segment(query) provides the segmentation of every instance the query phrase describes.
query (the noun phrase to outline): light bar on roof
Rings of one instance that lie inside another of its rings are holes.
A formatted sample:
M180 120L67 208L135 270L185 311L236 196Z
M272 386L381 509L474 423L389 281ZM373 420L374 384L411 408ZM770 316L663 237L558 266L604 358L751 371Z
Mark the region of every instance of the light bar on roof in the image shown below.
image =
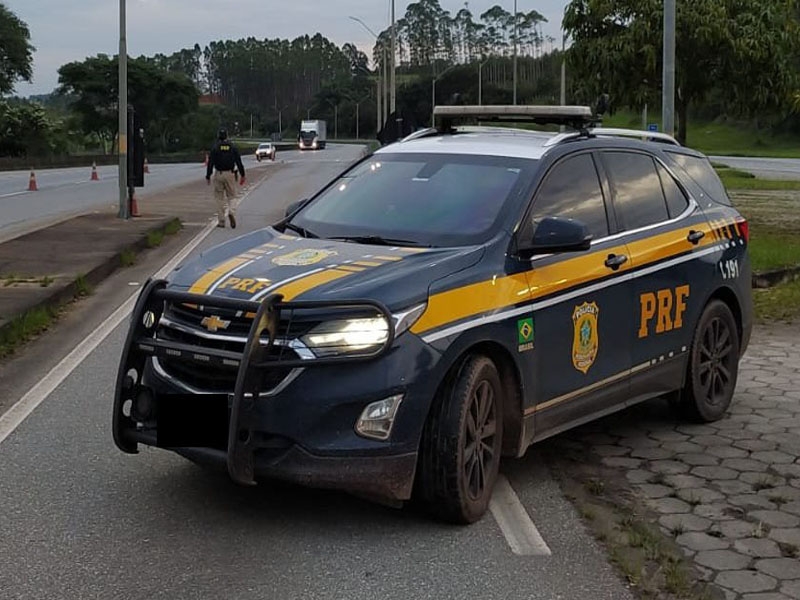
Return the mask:
M588 122L594 120L591 108L587 106L567 105L483 105L461 106L444 105L434 107L434 116L456 118L460 117L464 118L471 117L489 120L508 118L518 120L531 119L529 120L544 119L584 120Z

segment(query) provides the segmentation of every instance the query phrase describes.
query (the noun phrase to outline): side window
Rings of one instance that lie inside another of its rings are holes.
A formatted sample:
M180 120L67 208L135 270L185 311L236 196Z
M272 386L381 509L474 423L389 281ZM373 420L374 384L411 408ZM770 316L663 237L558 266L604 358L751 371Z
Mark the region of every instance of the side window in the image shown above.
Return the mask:
M581 221L587 226L594 239L608 236L609 230L601 184L594 162L590 154L581 154L566 159L556 164L552 170L548 173L535 198L531 215L534 227L539 220L548 216L571 218Z
M654 159L648 155L630 152L608 151L602 153L615 191L615 210L625 229L631 230L669 220L668 211Z
M680 187L665 167L656 161L656 164L665 197L670 218L675 218L685 211L689 203L687 198Z
M680 167L684 169L697 185L701 187L704 192L714 200L723 204L730 206L731 202L723 185L710 162L707 158L699 157L673 152L666 152Z

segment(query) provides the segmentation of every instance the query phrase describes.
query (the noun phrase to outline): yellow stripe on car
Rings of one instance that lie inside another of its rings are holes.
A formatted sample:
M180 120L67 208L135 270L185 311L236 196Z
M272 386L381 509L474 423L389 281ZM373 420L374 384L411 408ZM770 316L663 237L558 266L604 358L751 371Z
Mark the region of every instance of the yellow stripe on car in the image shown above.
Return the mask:
M328 269L330 270L321 271L287 284L276 289L274 293L282 295L284 303L290 301L300 295L316 287L353 274L349 272L336 269Z
M212 285L219 279L225 276L231 271L247 262L248 258L236 257L220 264L207 272L202 276L190 287L189 292L197 294L205 294Z

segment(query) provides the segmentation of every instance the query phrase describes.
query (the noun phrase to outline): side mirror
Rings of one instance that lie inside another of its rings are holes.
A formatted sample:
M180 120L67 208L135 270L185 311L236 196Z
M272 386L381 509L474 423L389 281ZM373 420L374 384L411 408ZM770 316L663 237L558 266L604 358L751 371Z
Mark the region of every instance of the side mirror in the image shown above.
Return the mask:
M291 216L302 208L308 203L310 199L306 198L294 202L287 206L284 217L287 218Z
M578 220L556 217L545 217L538 224L534 232L532 240L528 243L522 242L519 248L520 254L528 257L536 255L566 252L578 252L590 249L592 237L585 224Z

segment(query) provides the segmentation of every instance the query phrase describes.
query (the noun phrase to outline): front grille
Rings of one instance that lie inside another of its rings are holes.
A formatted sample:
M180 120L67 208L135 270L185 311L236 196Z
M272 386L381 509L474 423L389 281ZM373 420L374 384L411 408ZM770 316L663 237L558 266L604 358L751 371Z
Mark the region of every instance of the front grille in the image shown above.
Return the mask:
M234 311L214 308L212 312L177 304L169 304L164 313L165 319L159 326L156 334L159 339L212 349L243 353L253 319L239 314ZM163 357L158 361L165 374L194 389L215 393L233 393L238 372L237 366L216 366L173 357ZM280 366L280 360L297 360L301 356L285 345L275 344L269 350L269 354L261 358L275 360L275 366L262 370L261 392L269 392L282 383L291 373L294 368ZM316 325L314 321L301 323L288 320L282 321L279 339L294 339ZM200 326L201 321L211 314L230 322L224 331L210 332ZM261 339L268 338L265 331Z
M253 321L252 317L230 309L214 308L203 310L183 304L171 303L167 306L164 315L171 319L194 328L201 329L203 318L214 315L230 323L222 333L247 337ZM288 314L282 317L279 327L279 338L293 339L303 335L320 322L319 319L298 318L294 315Z

